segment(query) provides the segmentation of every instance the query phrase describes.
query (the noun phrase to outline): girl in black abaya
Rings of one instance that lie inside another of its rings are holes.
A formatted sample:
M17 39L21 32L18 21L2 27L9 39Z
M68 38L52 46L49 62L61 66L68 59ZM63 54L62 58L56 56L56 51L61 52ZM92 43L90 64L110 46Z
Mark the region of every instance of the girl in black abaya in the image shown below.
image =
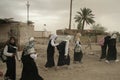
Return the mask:
M109 40L108 47L108 51L107 55L106 60L105 62L109 63L109 61L114 60L116 62L120 61L117 59L117 55L116 42L117 35L115 34L113 34Z
M22 54L22 58L20 59L22 59L23 67L21 78L20 80L43 80L43 78L39 75L37 67L35 61L34 61L37 57L36 50L35 52L34 45L34 38L32 37L31 36L30 40L26 45L24 49Z
M53 34L54 35L51 35L48 45L47 50L47 61L45 65L46 68L50 68L55 66L54 58L55 48L58 44L55 44L55 40L57 39L57 35Z
M107 54L106 50L107 52L108 44L109 43L111 36L110 38L110 34L106 34L108 35L106 36L102 39L101 39L99 43L101 47L101 51L100 62L102 59L106 59L106 54L107 56L106 52Z
M15 56L16 56L18 60L17 50L16 41L15 43L15 38L14 37L10 37L10 39L4 49L4 56L5 54L7 58L6 62L7 68L6 73L4 79L5 80L16 80L16 63Z
M70 65L70 61L69 50L69 42L71 38L71 36L67 36L66 39L67 40L62 41L57 47L57 48L59 52L59 56L57 65L58 67L66 65L68 65L66 66Z
M74 63L79 62L80 64L83 56L81 45L81 44L79 40L77 40L75 44L74 53Z

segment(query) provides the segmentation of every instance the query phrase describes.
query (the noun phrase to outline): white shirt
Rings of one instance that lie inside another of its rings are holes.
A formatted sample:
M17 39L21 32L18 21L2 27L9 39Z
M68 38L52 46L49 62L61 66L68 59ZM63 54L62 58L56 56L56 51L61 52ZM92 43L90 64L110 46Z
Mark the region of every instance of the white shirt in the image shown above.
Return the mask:
M6 45L4 49L3 54L6 56L12 57L13 55L13 53L9 53L8 50L8 45Z
M81 43L80 45L79 41L76 41L76 45L80 46L81 48Z
M30 57L34 59L35 61L37 58L37 54L30 54Z
M9 53L8 50L8 45L6 45L4 49L3 53L5 56L12 57L13 55L13 53ZM18 60L20 60L20 56L19 56L18 52L16 52L16 56ZM16 47L15 47L16 49L18 48Z
M69 55L68 54L69 45L69 41L67 40L66 39L65 51L65 56Z
M53 39L51 40L51 44L54 48L55 47L59 44L57 42L56 45Z

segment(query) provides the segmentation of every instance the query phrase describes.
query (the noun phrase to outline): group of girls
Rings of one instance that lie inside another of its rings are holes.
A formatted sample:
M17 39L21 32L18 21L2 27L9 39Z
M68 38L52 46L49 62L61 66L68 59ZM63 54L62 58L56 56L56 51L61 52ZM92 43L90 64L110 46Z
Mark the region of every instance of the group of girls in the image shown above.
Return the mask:
M45 65L45 66L47 69L53 67L55 67L54 55L55 53L55 46L57 48L59 55L57 65L57 67L60 67L65 65L69 66L70 64L70 54L69 56L70 50L70 44L71 36L67 35L69 36L65 36L67 37L63 39L60 43L56 43L57 35L53 34L54 35L51 35L48 45L47 50L47 61ZM81 60L83 56L81 45L80 37L81 35L79 32L76 36L75 44L74 53L74 63L78 62L81 63Z
M24 49L23 50L21 59L23 66L23 67L20 80L43 80L43 78L39 75L37 67L35 61L34 61L37 57L37 56L34 46L34 37L32 37L28 40L30 41L26 44L25 45ZM4 56L5 54L7 58L6 63L7 68L4 78L4 80L19 80L17 79L16 78L16 64L15 55L20 62L20 58L18 57L17 50L16 39L14 37L10 37L10 39L6 45L4 49Z

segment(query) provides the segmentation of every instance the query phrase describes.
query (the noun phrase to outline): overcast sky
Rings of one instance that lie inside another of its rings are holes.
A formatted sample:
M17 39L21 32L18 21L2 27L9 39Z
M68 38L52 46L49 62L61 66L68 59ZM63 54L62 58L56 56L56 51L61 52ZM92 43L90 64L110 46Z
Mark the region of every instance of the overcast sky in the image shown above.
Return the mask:
M70 0L28 0L30 3L30 20L34 22L35 22L35 30L42 30L47 29L49 31L55 31L57 29L63 29L68 28L69 18L69 12ZM95 13L95 21L108 29L108 31L119 31L120 33L120 4L119 6L120 0L73 0L73 7L72 24L72 28L76 28L77 26L74 21L74 18L76 14L76 11L80 11L80 8L87 7L85 8L90 8L93 12L94 15ZM11 17L15 20L26 22L26 0L0 0L0 17L3 18L7 18ZM46 24L46 26L43 25ZM88 28L87 26L86 28Z

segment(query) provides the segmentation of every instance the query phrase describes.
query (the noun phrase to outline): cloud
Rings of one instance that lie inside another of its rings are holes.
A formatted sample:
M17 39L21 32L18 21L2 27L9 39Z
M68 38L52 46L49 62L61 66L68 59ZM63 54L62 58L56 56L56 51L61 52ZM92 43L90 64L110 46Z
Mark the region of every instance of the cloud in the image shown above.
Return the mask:
M43 24L47 24L47 26L46 26L48 30L55 31L57 29L64 28L68 27L69 19L69 12L70 0L29 0L30 4L30 20L34 21L35 23L36 28L34 29L40 29L44 28L43 25ZM99 23L108 28L112 27L113 28L112 26L114 26L118 27L120 25L119 20L120 22L120 15L119 17L120 12L120 8L119 10L120 4L119 6L120 0L73 0L73 4L72 27L75 26L75 27L77 26L74 21L74 16L76 15L76 11L77 11L81 10L79 9L85 7L92 9L92 10L95 15L95 19L97 23ZM25 23L26 19L26 0L2 0L0 3L0 17L3 18L11 17L15 19L15 20L24 21ZM111 27L108 27L109 26ZM40 27L42 28L39 28Z

